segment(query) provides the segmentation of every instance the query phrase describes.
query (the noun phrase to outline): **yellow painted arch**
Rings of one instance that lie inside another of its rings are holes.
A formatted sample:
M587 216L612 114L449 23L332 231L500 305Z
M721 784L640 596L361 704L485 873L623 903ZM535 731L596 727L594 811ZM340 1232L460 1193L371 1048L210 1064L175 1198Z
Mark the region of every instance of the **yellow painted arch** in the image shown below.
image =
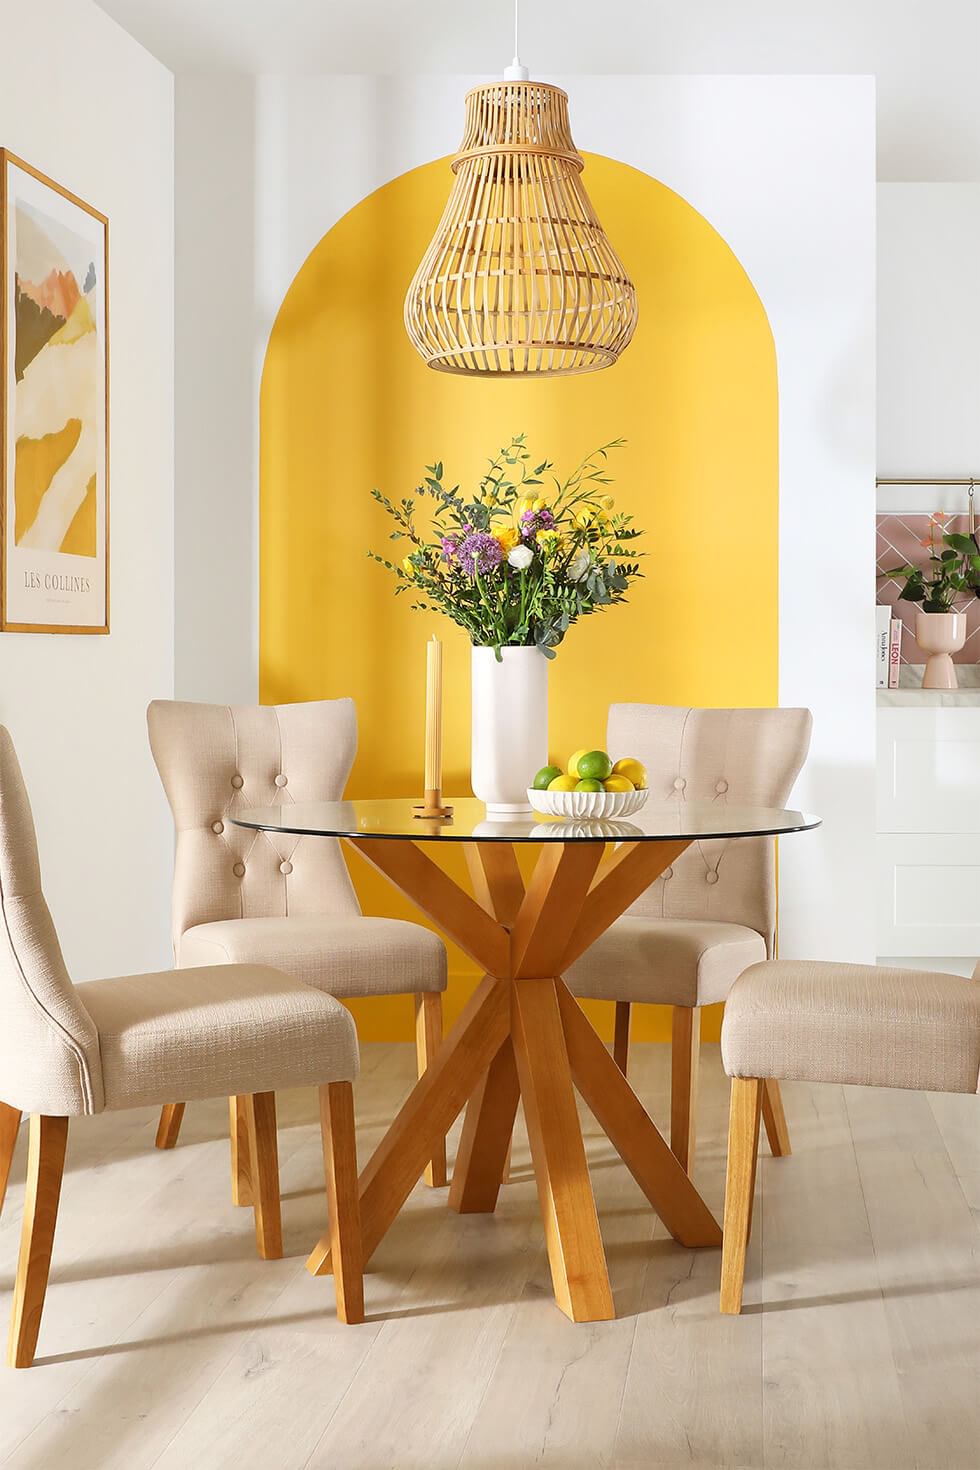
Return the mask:
M488 457L515 432L526 432L533 453L569 470L589 449L622 435L629 443L613 460L617 501L647 529L645 576L627 606L586 619L572 630L551 671L551 746L555 754L602 744L607 705L616 700L709 705L777 702L778 513L777 386L773 338L762 303L736 256L707 220L674 192L631 166L587 154L586 181L600 217L636 282L640 315L634 341L615 368L579 377L480 381L435 373L415 355L401 323L404 292L442 210L451 181L446 160L429 163L395 179L361 201L323 237L294 278L272 328L262 379L260 421L260 696L265 703L352 696L358 708L360 747L350 786L351 795L415 794L421 783L425 640L436 630L446 645L446 785L449 793L468 791L469 649L463 633L435 615L412 613L405 597L394 599L392 577L366 559L366 549L389 550L387 519L368 495L374 485L395 499L412 493L424 464L442 459L450 482L473 483ZM362 1039L409 1038L412 1024L404 1001L362 1002L357 1009ZM418 917L354 856L351 867L366 912ZM467 991L467 961L453 953L450 1013ZM666 1035L661 1017L638 1017L637 1036Z

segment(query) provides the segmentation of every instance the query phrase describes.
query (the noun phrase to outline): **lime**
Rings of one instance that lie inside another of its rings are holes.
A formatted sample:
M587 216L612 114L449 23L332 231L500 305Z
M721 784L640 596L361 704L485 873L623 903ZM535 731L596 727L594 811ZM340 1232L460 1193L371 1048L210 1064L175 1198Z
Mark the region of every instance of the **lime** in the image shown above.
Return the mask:
M635 789L640 790L647 789L648 785L647 771L642 762L634 758L623 758L615 762L612 768L612 773L617 776L622 776L630 781Z
M532 788L536 790L546 790L554 779L563 774L560 767L553 765L546 765L537 772L533 779Z
M612 774L613 768L610 758L603 750L591 750L580 756L577 766L577 773L580 778L593 779L602 782Z
M568 761L567 772L570 776L578 777L578 763L581 758L588 753L587 748L582 748L574 753Z
M598 779L589 777L578 780L574 788L576 791L597 792L602 792L604 789L602 781Z
M614 774L603 781L604 790L608 792L617 792L621 793L630 792L635 790L633 783L624 775L618 774Z
M553 791L571 791L577 788L577 779L572 776L560 774L551 781L547 789Z

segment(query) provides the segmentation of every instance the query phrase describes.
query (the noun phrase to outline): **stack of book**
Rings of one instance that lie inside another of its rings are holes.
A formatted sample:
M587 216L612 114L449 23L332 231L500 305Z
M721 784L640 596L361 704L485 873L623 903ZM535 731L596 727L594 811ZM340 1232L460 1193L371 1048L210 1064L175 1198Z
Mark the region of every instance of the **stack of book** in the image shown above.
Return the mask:
M893 616L893 611L890 607L878 605L876 609L876 688L898 688L899 678L903 624L901 620Z

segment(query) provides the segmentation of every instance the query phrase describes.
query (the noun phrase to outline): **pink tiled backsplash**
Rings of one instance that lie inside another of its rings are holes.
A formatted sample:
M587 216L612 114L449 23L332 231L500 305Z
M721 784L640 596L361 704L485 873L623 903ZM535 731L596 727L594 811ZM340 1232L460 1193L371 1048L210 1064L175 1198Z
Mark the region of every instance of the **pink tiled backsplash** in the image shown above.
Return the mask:
M880 573L889 568L907 564L925 566L929 557L928 544L931 516L923 514L879 514L877 518L876 571ZM882 579L877 582L877 600L879 604L892 606L904 624L901 655L903 663L920 664L926 660L914 640L916 605L898 598L904 584L896 579ZM953 655L954 661L964 663L980 662L980 600L974 597L957 603L957 608L967 611L967 638L963 649ZM966 534L968 530L968 517L952 515L944 518L941 528Z

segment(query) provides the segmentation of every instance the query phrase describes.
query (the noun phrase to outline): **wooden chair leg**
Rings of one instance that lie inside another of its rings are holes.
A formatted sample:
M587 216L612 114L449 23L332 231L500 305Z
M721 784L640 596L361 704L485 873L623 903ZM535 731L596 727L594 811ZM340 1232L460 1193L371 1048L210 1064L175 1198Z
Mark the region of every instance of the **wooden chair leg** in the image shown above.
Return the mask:
M627 1075L628 1065L631 1013L631 1002L615 1002L615 1022L613 1056L616 1063L623 1075Z
M263 1259L280 1259L282 1255L281 1211L278 1158L275 1093L267 1092L247 1096L242 1099L247 1128L253 1190L256 1238L259 1256Z
M434 1058L443 1038L442 996L440 992L426 992L415 995L416 1040L418 1077L421 1077ZM441 1187L447 1184L447 1169L445 1139L443 1139L434 1156L426 1168L424 1176L426 1184L433 1187Z
M762 1115L772 1155L776 1157L789 1156L792 1151L779 1083L776 1079L766 1079L762 1085Z
M13 1306L8 1347L8 1365L15 1368L29 1367L33 1363L47 1287L62 1181L68 1130L68 1118L32 1115L30 1120L28 1172L20 1250L14 1288Z
M759 1135L762 1083L757 1079L733 1078L731 1085L728 1156L721 1273L720 1312L738 1315L741 1310L746 1256L750 1228Z
M247 1118L245 1107L246 1101L245 1096L233 1096L228 1099L229 1107L229 1127L232 1201L235 1206L248 1207L253 1205L252 1171Z
M0 1101L0 1213L1 1215L11 1166L22 1115L20 1110L15 1109Z
M671 1098L670 1147L689 1176L693 1171L696 1136L696 1115L700 1042L700 1008L674 1006L672 1016Z
M319 1090L321 1127L328 1207L331 1260L336 1289L338 1318L347 1325L364 1321L363 1246L361 1237L355 1126L352 1085L347 1082L324 1084Z
M185 1103L168 1104L162 1108L155 1141L155 1146L159 1149L172 1149L176 1145L185 1109Z

